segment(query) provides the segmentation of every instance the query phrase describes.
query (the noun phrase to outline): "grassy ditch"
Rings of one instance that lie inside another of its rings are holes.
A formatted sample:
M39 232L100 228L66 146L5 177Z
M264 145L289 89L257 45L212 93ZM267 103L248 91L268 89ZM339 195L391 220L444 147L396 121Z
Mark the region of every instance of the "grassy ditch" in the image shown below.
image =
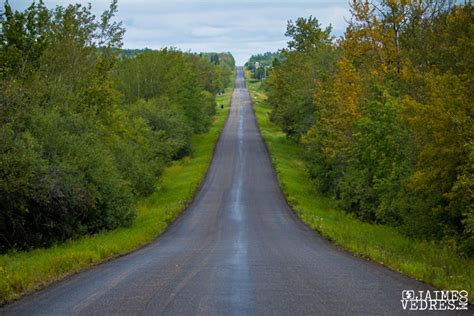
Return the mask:
M27 252L11 252L0 256L0 305L8 301L18 298L26 292L39 289L53 282L102 262L127 253L149 243L164 231L167 227L186 207L192 199L196 191L203 179L210 164L215 144L225 123L229 111L231 95L234 88L228 88L225 93L216 97L217 112L212 126L208 132L193 137L192 144L194 151L192 156L175 162L165 170L155 193L139 203L137 207L137 218L132 226L68 241L59 245L44 249L37 249ZM224 104L224 110L219 106Z
M403 235L394 228L388 226L371 224L363 222L344 212L337 209L337 202L320 195L312 189L313 185L305 170L304 162L302 161L298 145L285 137L284 133L274 124L269 119L270 106L266 103L266 95L262 91L258 82L248 80L248 87L252 96L258 123L263 137L271 154L281 187L289 203L300 218L310 227L339 246L359 256L365 257L441 289L450 290L468 290L471 303L474 298L474 260L459 257L446 245L438 243L414 240Z

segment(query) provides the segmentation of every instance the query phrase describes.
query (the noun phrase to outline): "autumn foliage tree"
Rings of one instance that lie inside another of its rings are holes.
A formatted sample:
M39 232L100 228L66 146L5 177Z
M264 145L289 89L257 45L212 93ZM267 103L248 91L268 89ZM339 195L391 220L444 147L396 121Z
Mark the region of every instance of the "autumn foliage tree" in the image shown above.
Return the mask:
M344 37L334 42L317 23L310 27L289 23L287 34L290 38L286 59L270 77L267 86L273 118L289 136L296 133L306 158L308 171L317 189L340 199L343 208L364 220L396 226L408 235L418 238L446 240L457 245L458 253L466 255L474 255L473 164L473 100L474 13L472 3L458 4L445 0L416 1L406 0L402 1L382 0L373 2L356 0L351 4L351 18ZM308 49L308 47L326 47L323 51ZM308 44L297 44L309 38ZM328 39L316 45L320 38Z

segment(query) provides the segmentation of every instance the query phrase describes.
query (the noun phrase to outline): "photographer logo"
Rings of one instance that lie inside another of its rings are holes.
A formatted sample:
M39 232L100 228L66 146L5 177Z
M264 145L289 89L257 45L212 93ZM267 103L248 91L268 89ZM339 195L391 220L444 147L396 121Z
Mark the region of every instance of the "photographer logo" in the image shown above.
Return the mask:
M456 291L458 290L442 291L435 290L433 291L425 291L403 290L401 301L403 310L431 310L429 311L438 310L468 310L468 292L465 290Z

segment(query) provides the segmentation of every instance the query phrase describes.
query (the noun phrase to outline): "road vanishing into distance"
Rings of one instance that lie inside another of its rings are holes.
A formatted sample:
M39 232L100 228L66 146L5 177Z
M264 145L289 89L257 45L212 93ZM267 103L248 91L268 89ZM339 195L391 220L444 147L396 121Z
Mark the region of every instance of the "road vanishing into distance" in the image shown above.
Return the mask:
M270 315L395 314L403 313L401 301L402 290L428 290L428 286L374 263L351 255L337 248L301 223L288 206L280 189L270 158L258 129L249 94L246 88L242 68L238 68L235 89L232 96L230 115L216 147L212 163L205 180L191 205L161 237L144 248L71 277L5 306L0 314L29 315L73 314L94 315L193 315L197 314L226 315Z

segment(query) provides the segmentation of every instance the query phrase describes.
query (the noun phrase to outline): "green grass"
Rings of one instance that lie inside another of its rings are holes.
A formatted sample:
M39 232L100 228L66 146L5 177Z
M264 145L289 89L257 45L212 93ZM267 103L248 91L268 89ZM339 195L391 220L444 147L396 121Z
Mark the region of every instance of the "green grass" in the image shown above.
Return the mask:
M62 244L45 249L37 249L27 252L11 252L0 256L0 305L10 300L17 299L25 293L30 291L39 289L59 279L129 252L149 243L162 233L173 220L182 212L192 199L196 191L203 179L210 163L215 144L225 123L229 110L232 88L228 88L224 94L217 97L217 112L213 125L207 133L194 136L192 143L194 152L191 156L175 162L165 170L156 192L138 204L136 220L132 226L68 241ZM224 103L224 109L219 108Z
M259 82L248 81L248 87L251 93L258 122L262 135L268 147L283 191L289 203L300 218L310 227L339 246L359 256L367 258L441 289L450 290L468 290L471 302L474 297L474 260L458 257L449 247L438 243L414 240L403 235L392 227L365 223L336 208L336 201L323 197L313 190L313 186L306 172L300 153L298 145L292 141L287 139L284 134L276 125L269 121L270 108L266 102L266 95L261 91Z

